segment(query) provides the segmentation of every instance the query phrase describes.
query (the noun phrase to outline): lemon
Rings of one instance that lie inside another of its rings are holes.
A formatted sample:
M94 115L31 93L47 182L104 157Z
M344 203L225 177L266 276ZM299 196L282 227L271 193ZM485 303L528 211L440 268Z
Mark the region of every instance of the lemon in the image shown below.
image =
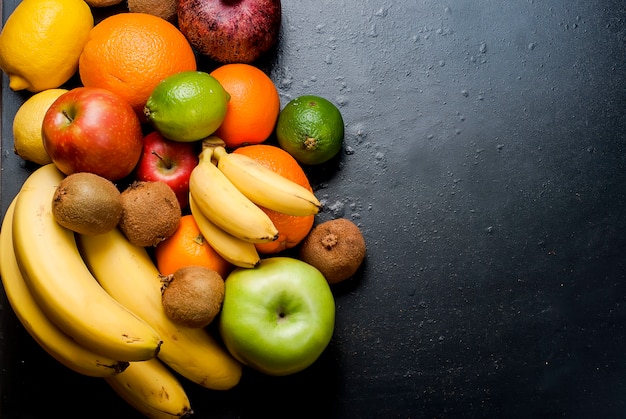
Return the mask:
M84 0L22 0L8 18L0 34L0 68L9 76L9 87L13 90L27 90L33 92L59 87L73 76L77 70L79 57L90 30L95 23L90 8Z
M206 138L215 132L224 120L230 96L216 78L203 71L185 71L167 77L158 84L149 97L144 108L144 112L147 118L161 135L171 140L183 142L190 142Z
M303 95L292 100L283 108L278 117L276 129L276 136L280 147L289 153L300 163L308 165L314 165L324 163L331 159L341 150L344 134L344 123L341 113L335 105L325 98L313 95Z
M44 90L35 94L25 101L18 109L15 115L13 122L14 152L23 159L41 165L51 163L50 157L44 148L42 136L42 122L47 111L54 101L69 90L57 88Z

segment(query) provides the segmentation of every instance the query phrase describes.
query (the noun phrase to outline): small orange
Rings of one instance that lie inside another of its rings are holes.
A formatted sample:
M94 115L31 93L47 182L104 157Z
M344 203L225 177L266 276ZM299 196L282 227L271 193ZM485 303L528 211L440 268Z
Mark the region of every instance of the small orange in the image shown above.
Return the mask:
M182 215L179 226L175 233L167 239L161 242L156 246L154 255L159 272L163 275L173 274L178 269L182 267L194 265L207 267L219 273L225 279L234 266L221 257L204 239L192 215Z
M130 104L144 122L143 108L152 91L161 80L178 72L198 69L194 52L185 36L171 23L154 15L142 13L119 13L107 17L93 27L79 59L79 75L83 85L104 88L118 94Z
M260 69L252 65L240 63L222 65L209 73L217 79L230 95L230 99L225 119L214 135L220 137L225 143L227 148L233 149L240 146L263 143L272 134L280 111L280 100L277 88L271 79Z
M310 184L305 172L296 160L287 152L279 147L267 144L258 144L236 148L233 153L246 155L281 175L312 191ZM296 246L305 238L312 228L314 223L314 215L306 216L292 216L261 207L273 222L279 232L278 239L272 242L255 244L258 252L264 254L273 254Z

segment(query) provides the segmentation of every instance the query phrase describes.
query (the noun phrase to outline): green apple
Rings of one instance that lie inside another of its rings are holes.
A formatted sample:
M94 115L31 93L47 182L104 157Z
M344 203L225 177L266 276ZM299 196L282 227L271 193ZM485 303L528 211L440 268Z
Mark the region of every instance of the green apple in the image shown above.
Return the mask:
M256 268L237 268L225 279L225 295L219 322L219 332L229 352L242 363L265 374L277 376L289 375L303 370L316 361L328 345L334 332L335 316L335 301L328 283L318 269L302 261L289 257L264 258Z

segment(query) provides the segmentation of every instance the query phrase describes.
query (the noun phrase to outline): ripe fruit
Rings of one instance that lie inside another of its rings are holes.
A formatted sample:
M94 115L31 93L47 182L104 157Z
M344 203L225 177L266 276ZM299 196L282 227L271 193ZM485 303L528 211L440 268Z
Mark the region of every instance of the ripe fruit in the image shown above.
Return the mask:
M68 92L68 89L49 89L36 93L25 101L18 109L13 120L14 152L23 159L40 165L44 165L53 162L44 148L42 134L42 124L45 114L53 102L64 93Z
M160 133L153 131L145 136L143 140L143 151L134 173L136 181L162 181L168 184L175 193L182 209L187 207L189 202L189 178L193 169L198 163L197 149L196 144L179 142L166 139Z
M325 98L312 95L305 95L294 99L287 104L280 113L276 127L276 134L279 145L293 156L300 163L310 165L325 163L336 155L341 149L343 143L344 129L344 124L342 116L338 108Z
M348 219L341 218L327 221L315 226L303 242L299 253L300 259L316 267L324 276L330 284L338 283L353 276L364 260L366 252L366 244L358 226Z
M249 64L238 63L223 65L212 71L211 75L215 77L230 95L226 116L220 127L214 133L225 142L227 148L235 148L243 145L258 144L265 141L273 132L280 110L280 100L277 88L269 77L261 70Z
M179 224L181 216L181 210L177 199L172 189L163 182L145 182L135 181L121 193L122 205L123 209L119 224L120 229L131 243L137 246L144 247L155 246L172 235L176 230Z
M190 265L179 269L172 274L162 278L162 302L165 313L173 322L190 328L200 328L208 326L220 311L224 297L224 280L217 272L206 267Z
M221 63L250 63L258 58L267 51L277 42L281 23L281 0L240 0L236 1L216 0L178 0L178 20L181 30L190 41L192 45L202 53Z
M183 71L197 70L194 52L183 34L172 23L153 15L141 13L118 13L104 19L91 30L79 61L79 74L83 85L105 88L116 93L126 100L140 117L144 118L143 111L146 101L159 82L168 76Z
M183 267L194 265L207 267L217 272L224 278L229 274L233 267L230 263L223 259L208 243L202 235L194 218L190 213L181 217L177 230L171 236L157 245L154 254L158 270L163 275L168 275Z
M157 16L175 24L177 23L177 0L127 0L127 5L130 12L151 14Z
M142 140L143 136L140 123L130 105L117 95L107 90L97 88L77 87L63 94L50 106L44 117L42 124L42 135L45 149L56 166L67 175L78 172L91 172L112 180L119 180L131 173L138 161L142 150Z
M55 191L52 202L52 212L55 219L62 226L80 234L95 235L104 233L116 227L121 217L122 209L121 194L115 185L109 180L97 175L86 172L80 172L68 176L63 179Z
M144 113L148 121L165 137L171 140L185 142L196 141L210 136L224 121L230 96L216 79L208 73L200 71L188 71L178 73L167 77L158 84L149 96L144 109Z
M258 252L264 254L273 254L296 246L302 241L313 227L315 216L293 216L274 211L266 208L261 208L269 217L279 232L278 239L271 242L254 244ZM233 153L247 155L277 173L295 182L308 189L312 190L308 179L303 169L291 155L281 148L266 144L259 144L236 148Z
M7 20L0 34L0 68L9 76L9 87L13 90L26 90L37 92L47 89L59 87L73 76L78 67L79 56L94 22L90 7L82 0L24 0L18 4Z
M294 258L276 257L262 260L257 268L237 268L226 278L224 300L219 320L219 330L226 347L233 356L250 367L269 375L282 376L302 371L316 361L330 342L334 330L335 308L333 295L327 282L319 271L310 265Z

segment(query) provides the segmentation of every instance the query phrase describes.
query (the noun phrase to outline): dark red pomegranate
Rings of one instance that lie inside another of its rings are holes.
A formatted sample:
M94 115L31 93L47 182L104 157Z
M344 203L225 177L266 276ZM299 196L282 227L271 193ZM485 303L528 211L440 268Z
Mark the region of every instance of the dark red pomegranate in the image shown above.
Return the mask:
M181 31L197 51L221 63L249 63L257 59L277 42L281 21L281 0L178 0L178 24Z

